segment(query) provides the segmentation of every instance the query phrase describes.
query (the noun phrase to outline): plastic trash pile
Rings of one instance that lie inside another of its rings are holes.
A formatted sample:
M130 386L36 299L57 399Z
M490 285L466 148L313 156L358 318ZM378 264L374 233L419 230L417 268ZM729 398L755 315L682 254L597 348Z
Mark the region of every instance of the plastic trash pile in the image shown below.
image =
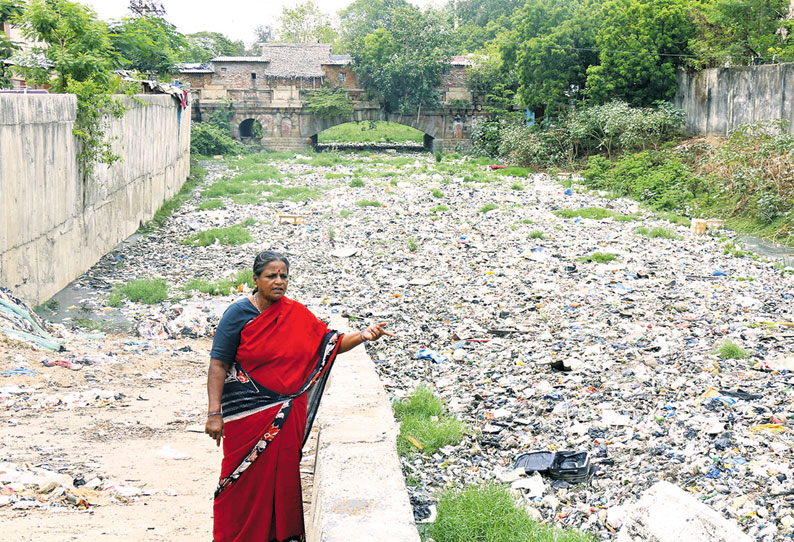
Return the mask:
M794 536L794 503L791 494L794 435L794 275L761 258L726 255L723 243L734 235L726 231L699 236L639 209L636 203L567 189L543 175L476 183L452 166L436 171L432 156L414 155L396 167L366 156L350 157L356 163L327 166L279 162L284 185L324 189L322 199L240 205L224 199L225 208L201 211L190 204L177 211L160 231L110 255L81 280L107 285L145 276L165 278L174 288L190 277L223 276L249 267L256 252L267 248L284 252L291 260L289 294L323 317L335 313L350 316L354 327L385 320L400 336L367 346L386 388L398 399L420 384L430 385L470 430L462 442L429 455L417 454L403 459L404 470L417 484L409 488L417 519L426 519L439 489L492 480L513 484L538 520L588 530L603 539L614 539L623 521L618 511L659 480L670 481L724 516L736 520L751 538L768 541ZM128 303L121 309L136 318L138 333L147 339L209 335L231 296L165 303L153 306ZM179 243L193 231L235 224L249 217L261 224L248 229L256 242L238 246L187 246ZM567 475L554 477L515 468L517 458L539 451L552 460L567 451L587 454L587 477L579 461ZM560 218L553 211L599 206L627 219ZM640 226L667 228L675 238L649 238L634 231ZM363 187L350 189L354 168L367 168ZM301 222L279 224L278 214L301 215Z

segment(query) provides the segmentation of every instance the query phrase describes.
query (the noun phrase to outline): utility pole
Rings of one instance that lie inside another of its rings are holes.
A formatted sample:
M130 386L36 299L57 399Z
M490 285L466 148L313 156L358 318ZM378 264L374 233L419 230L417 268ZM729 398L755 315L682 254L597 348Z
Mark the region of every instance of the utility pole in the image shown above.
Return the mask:
M139 16L151 16L162 17L167 13L161 1L155 0L130 0L130 10L135 14Z

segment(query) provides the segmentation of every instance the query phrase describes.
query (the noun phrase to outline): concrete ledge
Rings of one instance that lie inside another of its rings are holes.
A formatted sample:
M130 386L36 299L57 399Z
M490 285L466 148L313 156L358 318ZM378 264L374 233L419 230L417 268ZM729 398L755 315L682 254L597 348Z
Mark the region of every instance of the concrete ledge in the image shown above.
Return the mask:
M419 542L420 538L415 525L396 449L397 424L394 419L389 401L365 349L361 346L337 358L317 417L318 435L311 516L307 530L308 542L367 542L386 539L397 542ZM347 330L347 322L336 315L331 322L332 329Z

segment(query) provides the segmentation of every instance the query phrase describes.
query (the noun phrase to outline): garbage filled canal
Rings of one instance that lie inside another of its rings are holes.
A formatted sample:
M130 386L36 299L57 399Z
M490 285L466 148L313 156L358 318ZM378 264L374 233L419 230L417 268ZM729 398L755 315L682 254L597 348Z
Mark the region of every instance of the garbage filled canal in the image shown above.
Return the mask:
M353 319L353 328L384 320L400 337L367 345L386 390L397 400L421 385L430 387L465 426L464 438L431 454L413 448L402 459L417 522L433 518L439 490L497 480L516 489L535 518L556 526L579 528L605 540L617 537L628 506L657 481L671 482L760 540L777 540L794 532L792 371L794 367L794 275L774 258L725 250L736 234L718 229L701 235L658 218L626 199L610 199L519 168L492 170L485 161L453 155L360 152L302 155L255 155L207 162L208 176L161 226L110 253L71 286L71 300L38 311L62 323L68 353L31 351L12 343L1 343L0 424L14 434L0 445L0 512L4 525L35 525L51 513L83 509L74 499L101 499L118 523L125 507L174 502L184 511L194 504L206 514L220 456L204 434L192 433L206 405L203 385L210 339L223 308L249 288L237 284L259 250L276 249L291 259L289 295L324 319L338 312ZM145 453L147 438L158 443L147 455L153 469L176 465L180 477L166 478L152 491L140 487L115 454ZM20 463L71 478L92 478L96 494L64 489L43 495L26 486ZM522 459L551 462L565 450L583 467L570 476L529 475L514 468L516 459L529 452L548 452ZM164 299L146 305L127 286L141 278L164 282ZM175 525L161 539L190 539L208 532L208 516L199 528ZM127 473L134 481L112 480L140 491L102 490L116 473ZM129 323L126 335L104 327L105 320ZM168 512L176 525L196 515ZM181 454L193 457L192 471L176 458ZM52 439L29 434L52 430ZM79 306L79 315L57 315ZM41 363L66 359L67 366ZM111 395L85 394L100 388Z

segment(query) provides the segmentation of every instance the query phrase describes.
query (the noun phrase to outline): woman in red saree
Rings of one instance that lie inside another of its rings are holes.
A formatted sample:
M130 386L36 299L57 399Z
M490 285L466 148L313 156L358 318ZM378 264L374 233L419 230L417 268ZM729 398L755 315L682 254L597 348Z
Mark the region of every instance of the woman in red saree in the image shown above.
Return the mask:
M266 251L256 257L253 270L255 287L253 294L232 304L223 315L215 334L208 376L208 415L205 431L219 444L223 440L223 457L219 486L215 493L213 534L215 542L240 542L301 541L305 540L299 467L303 443L314 417L331 366L337 354L349 350L367 340L376 340L384 335L394 335L384 329L385 323L373 324L358 333L341 335L331 330L300 303L285 297L288 280L289 263L281 254Z

